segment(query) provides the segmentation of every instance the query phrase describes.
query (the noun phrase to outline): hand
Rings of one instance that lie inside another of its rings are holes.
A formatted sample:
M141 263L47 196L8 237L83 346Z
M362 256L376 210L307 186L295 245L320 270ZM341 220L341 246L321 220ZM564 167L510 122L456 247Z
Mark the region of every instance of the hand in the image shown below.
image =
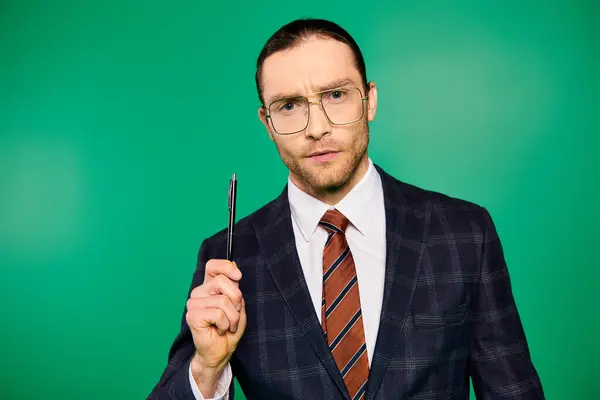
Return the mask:
M208 261L206 266L204 283L193 289L187 304L186 320L191 331L196 349L196 353L192 362L192 373L203 395L212 396L219 376L229 361L246 327L246 321L245 304L239 286L239 281L243 275L234 262L213 259Z

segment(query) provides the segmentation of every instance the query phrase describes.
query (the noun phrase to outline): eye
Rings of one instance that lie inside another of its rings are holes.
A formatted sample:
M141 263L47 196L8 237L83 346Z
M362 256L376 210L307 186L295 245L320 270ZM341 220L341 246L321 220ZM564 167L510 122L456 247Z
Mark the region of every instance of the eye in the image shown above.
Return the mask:
M327 92L325 97L326 101L331 102L340 102L345 100L347 96L347 92L346 91L341 89L336 89L338 90L333 90L329 92Z
M338 90L339 91L336 91L332 92L331 96L333 97L331 98L338 99L342 97L344 93L343 92Z
M270 108L275 112L280 113L284 115L290 115L300 111L303 105L301 100L295 99L283 99L276 102Z
M295 104L291 102L286 102L288 103L285 103L279 107L279 110L286 111L290 111L294 109Z

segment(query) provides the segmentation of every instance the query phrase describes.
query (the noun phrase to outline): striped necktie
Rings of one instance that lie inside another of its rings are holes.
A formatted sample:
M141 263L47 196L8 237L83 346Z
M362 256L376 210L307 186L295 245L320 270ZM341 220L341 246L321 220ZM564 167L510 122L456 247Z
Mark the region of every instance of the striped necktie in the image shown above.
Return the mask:
M345 236L345 232L349 222L347 218L337 210L328 210L318 224L328 230L328 237L325 244L323 260L323 288L322 313L322 324L330 350L347 387L351 399L364 399L369 370L357 278L354 261Z

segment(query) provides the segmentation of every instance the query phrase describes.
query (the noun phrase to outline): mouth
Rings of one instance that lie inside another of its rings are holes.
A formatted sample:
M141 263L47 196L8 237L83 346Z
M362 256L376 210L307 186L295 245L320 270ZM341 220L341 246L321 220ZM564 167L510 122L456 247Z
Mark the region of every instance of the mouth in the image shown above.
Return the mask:
M326 162L334 160L339 154L341 152L334 150L320 150L310 153L308 156L309 159L316 162Z

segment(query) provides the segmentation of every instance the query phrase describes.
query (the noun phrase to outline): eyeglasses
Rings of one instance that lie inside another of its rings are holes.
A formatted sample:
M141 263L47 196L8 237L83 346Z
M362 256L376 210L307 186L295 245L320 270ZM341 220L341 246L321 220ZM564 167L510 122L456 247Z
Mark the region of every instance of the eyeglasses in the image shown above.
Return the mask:
M308 126L310 115L310 104L321 104L323 110L330 123L334 125L346 125L354 123L362 119L364 112L363 102L369 98L363 96L361 90L355 87L351 88L339 88L320 92L320 98L318 103L310 102L305 96L299 96L275 100L269 106L266 118L270 119L273 128L275 132L281 135L287 135L297 133L305 130Z

